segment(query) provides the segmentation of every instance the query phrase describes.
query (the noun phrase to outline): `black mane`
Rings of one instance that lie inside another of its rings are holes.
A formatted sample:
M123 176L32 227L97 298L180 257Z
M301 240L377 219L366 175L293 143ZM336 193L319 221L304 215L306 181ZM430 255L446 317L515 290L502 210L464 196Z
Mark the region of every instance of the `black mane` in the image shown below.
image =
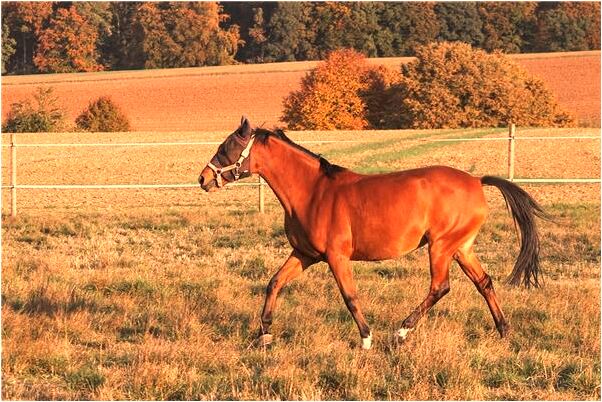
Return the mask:
M332 164L320 155L316 154L309 150L292 141L282 130L278 129L273 132L267 129L257 128L255 131L255 138L264 145L269 137L274 137L284 141L297 149L318 160L320 164L320 169L325 176L329 178L334 178L336 174L346 170L345 168L335 164Z

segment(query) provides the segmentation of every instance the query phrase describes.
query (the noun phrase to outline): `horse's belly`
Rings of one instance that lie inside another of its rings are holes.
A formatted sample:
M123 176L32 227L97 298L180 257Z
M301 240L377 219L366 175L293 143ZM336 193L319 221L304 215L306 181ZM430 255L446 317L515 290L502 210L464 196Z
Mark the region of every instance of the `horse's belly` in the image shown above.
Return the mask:
M370 261L392 259L397 258L414 250L420 246L425 234L422 228L416 226L409 228L398 228L387 230L382 229L364 232L353 239L353 247L352 260L365 260Z

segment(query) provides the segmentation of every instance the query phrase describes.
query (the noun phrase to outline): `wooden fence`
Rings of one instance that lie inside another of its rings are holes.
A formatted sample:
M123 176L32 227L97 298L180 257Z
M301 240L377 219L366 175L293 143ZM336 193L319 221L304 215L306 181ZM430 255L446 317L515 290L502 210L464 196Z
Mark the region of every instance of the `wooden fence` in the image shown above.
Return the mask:
M199 188L199 184L109 184L61 185L43 185L17 184L17 148L36 147L105 147L124 146L128 147L139 146L150 146L219 145L220 142L207 141L201 142L176 142L126 143L87 143L71 144L63 143L51 144L18 144L16 140L17 134L11 133L10 144L3 144L3 147L10 147L11 156L10 173L10 185L3 185L2 189L11 189L11 217L17 217L17 189L137 189L154 188L158 189L165 188ZM508 141L508 160L507 175L508 179L515 182L530 183L600 183L600 178L526 178L518 179L514 178L515 160L515 141L520 140L555 140L578 139L600 139L600 136L545 136L515 137L515 124L511 124L508 131L508 136L500 137L473 138L433 139L412 139L412 141L439 142L484 141ZM229 184L229 186L258 186L258 210L263 213L265 209L265 182L260 176L257 182L238 182ZM349 143L368 142L365 140L319 140L315 141L297 141L301 144Z

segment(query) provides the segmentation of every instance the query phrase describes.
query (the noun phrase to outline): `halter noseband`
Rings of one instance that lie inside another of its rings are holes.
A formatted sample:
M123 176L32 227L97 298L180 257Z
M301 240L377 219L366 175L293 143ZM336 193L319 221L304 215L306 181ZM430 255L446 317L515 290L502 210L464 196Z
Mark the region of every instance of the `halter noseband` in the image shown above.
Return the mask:
M241 153L238 159L235 163L221 168L216 166L210 162L206 165L215 173L215 178L218 189L224 186L223 181L222 174L229 171L234 170L233 175L236 181L239 178L241 173L247 172L247 170L240 172L240 168L244 160L249 156L251 148L254 142L255 134L252 134L248 143Z

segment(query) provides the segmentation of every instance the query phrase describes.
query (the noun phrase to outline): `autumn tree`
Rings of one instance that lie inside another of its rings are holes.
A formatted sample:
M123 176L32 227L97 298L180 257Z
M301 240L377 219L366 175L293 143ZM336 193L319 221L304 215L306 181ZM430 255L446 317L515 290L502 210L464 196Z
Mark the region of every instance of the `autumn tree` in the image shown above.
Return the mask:
M292 129L329 130L346 129L357 130L371 127L370 118L379 119L377 115L368 115L367 105L371 104L375 106L377 99L374 95L374 90L386 89L386 85L394 81L387 76L387 72L384 67L374 68L369 66L362 54L350 49L344 49L331 52L326 59L304 77L301 84L301 89L290 94L284 101L284 111L282 119Z
M47 28L43 29L39 38L39 42L34 61L39 71L60 73L71 72L86 72L103 70L103 68L98 62L99 55L96 46L98 33L91 24L77 12L75 6L68 8L59 8L51 18Z
M399 102L396 117L398 128L425 128L494 127L506 126L511 123L524 126L559 126L571 123L571 118L559 109L552 95L545 87L540 79L531 76L509 58L500 53L489 54L464 43L445 43L426 45L417 49L416 60L402 66L402 76L400 82L395 88L395 97Z

